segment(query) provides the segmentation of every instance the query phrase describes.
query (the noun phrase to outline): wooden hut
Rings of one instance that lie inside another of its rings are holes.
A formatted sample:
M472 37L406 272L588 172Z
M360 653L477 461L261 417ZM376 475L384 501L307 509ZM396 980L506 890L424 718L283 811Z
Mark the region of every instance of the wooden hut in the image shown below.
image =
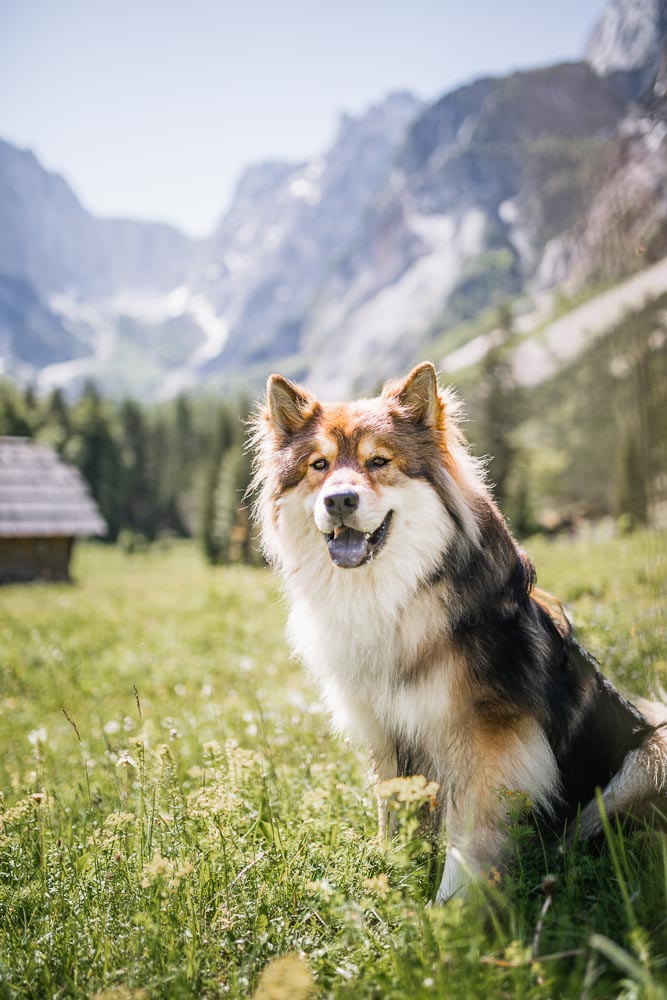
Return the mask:
M53 580L68 580L70 559L75 537L101 535L106 534L106 525L79 471L68 465L51 449L26 438L0 437L0 583L40 579Z

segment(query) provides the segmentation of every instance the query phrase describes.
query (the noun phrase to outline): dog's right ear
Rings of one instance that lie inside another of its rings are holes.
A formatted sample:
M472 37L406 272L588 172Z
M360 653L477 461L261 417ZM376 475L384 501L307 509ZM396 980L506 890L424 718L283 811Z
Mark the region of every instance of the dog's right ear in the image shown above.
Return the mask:
M289 436L302 427L316 412L318 405L317 400L306 390L278 374L272 374L267 381L267 407L270 421L274 428L283 435Z

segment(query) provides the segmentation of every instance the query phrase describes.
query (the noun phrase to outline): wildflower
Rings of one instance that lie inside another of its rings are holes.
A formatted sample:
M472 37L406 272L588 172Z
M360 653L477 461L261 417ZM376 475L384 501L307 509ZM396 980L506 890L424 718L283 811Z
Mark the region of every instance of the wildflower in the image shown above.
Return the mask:
M158 854L156 854L151 861L144 864L144 875L141 883L142 887L147 888L155 881L168 875L171 875L175 868L174 863L168 859Z
M300 805L300 812L302 816L306 816L313 812L321 812L327 808L328 793L326 789L321 787L307 789L302 793Z
M19 826L25 818L31 815L35 804L31 796L20 800L12 807L6 810L1 814L0 819L3 828L9 825L18 824Z
M390 886L388 876L384 872L375 877L371 877L364 879L363 885L368 890L377 894L382 899L386 899L390 891Z
M241 804L241 799L235 794L226 790L220 785L201 788L192 793L188 797L188 814L194 818L206 819L210 817L219 817L225 814L230 814Z
M210 766L221 763L222 758L222 751L220 745L217 740L213 739L204 743L202 747L205 763Z
M137 769L137 764L133 757L125 750L121 750L118 755L116 766L118 767L122 766L127 768L131 767Z
M490 869L486 880L488 885L492 886L500 884L501 880L501 875L498 869L495 866Z
M46 744L48 739L47 733L45 727L41 727L34 730L29 733L27 738L31 745L38 746Z
M314 994L315 985L306 960L295 953L289 953L273 960L265 967L261 975L253 1000L304 1000Z
M380 783L377 788L379 796L387 801L390 807L395 808L404 803L423 803L428 802L433 809L439 787L438 783L433 781L429 782L422 774L408 777L397 777Z
M91 1000L146 1000L148 993L146 989L132 989L122 986L102 991L92 995Z
M117 812L109 814L104 821L104 828L111 830L125 830L137 823L137 817L132 813Z
M326 899L330 899L334 892L335 892L336 886L330 882L326 877L318 881L310 881L306 883L306 888L311 892L315 894L321 894Z
M141 884L143 888L149 888L155 881L162 880L169 889L177 888L182 880L186 878L193 870L193 865L187 862L180 866L174 861L157 854L152 860L144 865L144 874Z
M240 790L251 779L251 771L262 770L262 756L256 752L240 747L235 739L228 739L225 744L225 752L227 759L229 781L236 790Z
M119 722L116 720L109 720L103 727L103 732L108 735L112 735L118 733L121 727Z

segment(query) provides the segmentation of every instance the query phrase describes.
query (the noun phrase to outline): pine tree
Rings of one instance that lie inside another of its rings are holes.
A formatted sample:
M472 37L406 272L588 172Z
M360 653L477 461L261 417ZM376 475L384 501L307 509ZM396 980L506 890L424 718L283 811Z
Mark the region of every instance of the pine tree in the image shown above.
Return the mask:
M211 449L211 456L205 476L201 506L200 529L200 537L206 559L212 563L218 562L220 556L219 543L216 533L216 516L217 495L223 457L233 444L234 438L234 426L230 412L227 408L221 407L218 412L217 426L214 442Z
M41 405L39 422L40 430L40 437L56 449L59 453L63 453L72 432L69 408L61 389L55 388Z
M492 457L491 478L495 485L495 496L502 508L507 500L508 481L516 455L516 449L512 441L512 433L519 421L519 394L513 372L512 358L513 344L512 315L508 307L502 307L499 311L499 327L497 333L497 340L488 351L482 363L482 381L484 396L480 426L480 446Z
M1 382L0 387L0 435L7 436L31 437L33 432L32 426L26 416L23 403L14 386L7 382Z
M617 515L627 517L628 527L633 528L639 525L645 525L648 521L648 499L644 466L636 438L633 434L627 433L624 438L620 450L616 487L615 510Z
M115 540L122 525L122 514L118 489L121 470L121 455L112 432L110 415L94 385L88 383L81 397L70 413L73 432L65 447L65 457L76 464L86 479L108 525L108 536L110 540Z

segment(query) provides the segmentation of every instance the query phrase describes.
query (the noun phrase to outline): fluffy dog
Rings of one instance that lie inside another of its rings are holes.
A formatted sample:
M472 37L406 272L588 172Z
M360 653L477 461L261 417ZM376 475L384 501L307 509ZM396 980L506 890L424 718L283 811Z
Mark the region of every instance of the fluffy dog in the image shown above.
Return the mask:
M667 717L660 706L630 704L609 683L574 639L563 613L534 587L534 569L514 540L491 497L478 463L469 455L457 423L457 403L452 393L439 391L433 365L424 362L403 379L387 383L378 398L328 404L279 375L270 376L266 403L255 423L257 506L266 554L285 580L291 608L288 630L292 646L315 676L337 727L370 750L377 780L420 774L439 783L438 821L446 829L447 853L438 902L464 891L469 880L502 863L507 848L507 791L526 793L540 821L557 833L576 826L584 837L599 833L602 825L594 791L600 787L607 814L644 811L667 795Z

